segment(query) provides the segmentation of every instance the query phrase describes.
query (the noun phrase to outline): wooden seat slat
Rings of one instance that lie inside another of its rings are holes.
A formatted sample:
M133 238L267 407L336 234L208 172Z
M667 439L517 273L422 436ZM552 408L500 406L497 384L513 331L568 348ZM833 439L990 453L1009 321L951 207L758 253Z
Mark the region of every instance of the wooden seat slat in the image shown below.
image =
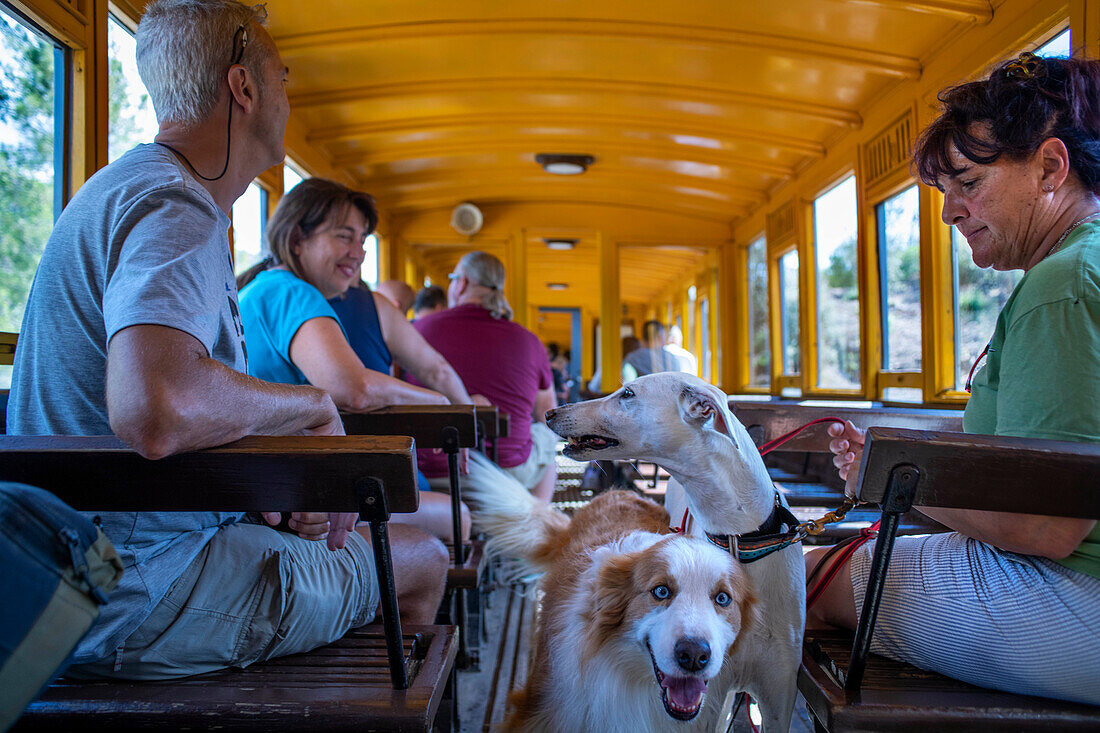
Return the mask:
M799 483L791 485L785 482L776 482L776 487L787 500L790 506L823 507L828 507L832 508L839 505L843 500L844 496L843 491L828 485L817 483Z
M853 636L847 632L812 632L807 635L798 687L812 710L823 712L828 730L894 731L903 730L1003 730L1010 727L1013 731L1095 730L1100 723L1100 709L1085 705L984 689L878 655L869 656L863 684L858 700L851 700L844 694L842 682L835 679L828 671L831 665L842 674L846 671Z
M341 650L348 638L316 651L284 658L241 670L227 670L175 681L151 682L59 682L32 704L13 730L76 730L195 729L337 731L366 730L427 731L437 709L458 647L454 628L405 626L403 639L410 676L410 688L400 691L392 690L385 662L385 641L380 631L365 636L360 631L350 631L351 640L376 643L380 664L360 667L340 663L331 656L332 649ZM358 654L363 650L358 646L342 651Z

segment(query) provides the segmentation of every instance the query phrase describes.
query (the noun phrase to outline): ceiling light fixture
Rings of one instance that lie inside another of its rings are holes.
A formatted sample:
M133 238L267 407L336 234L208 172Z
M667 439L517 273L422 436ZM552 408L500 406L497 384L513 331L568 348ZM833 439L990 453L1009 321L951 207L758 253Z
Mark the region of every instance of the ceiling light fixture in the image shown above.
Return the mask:
M585 154L560 154L540 153L535 156L536 161L546 172L558 175L577 175L585 172L588 166L592 165L596 160L593 156Z
M579 240L575 239L557 238L543 238L544 243L548 249L564 251L571 250L575 247Z
M568 289L568 284L561 282L551 282L547 284L547 288L554 291L563 291Z

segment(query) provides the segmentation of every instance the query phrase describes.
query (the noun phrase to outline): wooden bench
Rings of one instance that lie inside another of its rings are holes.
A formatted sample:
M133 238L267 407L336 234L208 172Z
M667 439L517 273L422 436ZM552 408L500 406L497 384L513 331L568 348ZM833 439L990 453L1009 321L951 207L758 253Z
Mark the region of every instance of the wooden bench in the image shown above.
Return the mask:
M1100 519L1100 493L1096 490L1100 469L1100 445L1006 438L875 427L869 431L859 475L859 497L882 506L882 522L859 625L854 635L839 632L807 633L798 684L819 730L838 731L923 730L1100 730L1100 707L1096 707L982 689L868 653L899 518L913 505L992 510Z
M428 730L437 712L458 649L453 626L401 628L387 530L390 511L411 512L418 508L413 441L407 437L249 437L225 446L149 462L113 437L41 437L5 436L0 439L0 480L23 482L49 490L78 509L110 511L356 511L371 527L384 624L358 630L333 646L250 667L164 683L58 683L32 704L18 724L24 730L126 729L147 727L208 729L239 725L243 729L314 730L322 719L328 729Z
M858 427L882 426L957 432L962 431L962 414L961 410L906 408L875 406L819 405L787 401L756 401L731 398L728 405L759 447L817 419L831 417L850 421ZM764 458L771 477L797 516L803 520L821 516L821 509L831 509L840 505L844 497L844 484L832 463L832 455L828 448L828 424L818 424L810 427ZM813 544L830 544L856 533L877 520L877 512L859 509L849 513L844 522L827 526L822 534L808 539ZM912 534L945 531L943 526L916 511L905 516L900 529L901 534Z
M467 545L461 544L461 485L458 459L461 448L475 448L478 444L478 423L473 405L399 405L363 413L340 413L347 435L402 435L412 437L420 449L440 449L447 453L452 517L452 566L448 573L448 590L454 594L455 614L460 631L457 666L461 668L476 667L479 661L479 633L473 626L467 606L468 592L476 588L485 563L484 541L474 540Z

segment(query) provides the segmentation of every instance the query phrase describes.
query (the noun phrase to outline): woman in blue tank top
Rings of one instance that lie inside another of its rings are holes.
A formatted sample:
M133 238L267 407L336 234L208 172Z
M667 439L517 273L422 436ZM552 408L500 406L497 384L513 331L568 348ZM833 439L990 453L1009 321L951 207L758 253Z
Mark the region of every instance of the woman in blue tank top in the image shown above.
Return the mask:
M371 197L334 182L315 178L304 181L282 198L266 229L268 257L238 277L240 311L252 375L265 380L293 384L310 384L328 392L340 410L358 413L390 405L472 403L459 378L443 358L425 342L389 302L358 286L363 258L363 242L376 226L377 214ZM420 511L411 515L394 515L391 521L408 521L450 542L450 501L443 494L423 494ZM435 389L415 386L390 376L390 366L394 361Z

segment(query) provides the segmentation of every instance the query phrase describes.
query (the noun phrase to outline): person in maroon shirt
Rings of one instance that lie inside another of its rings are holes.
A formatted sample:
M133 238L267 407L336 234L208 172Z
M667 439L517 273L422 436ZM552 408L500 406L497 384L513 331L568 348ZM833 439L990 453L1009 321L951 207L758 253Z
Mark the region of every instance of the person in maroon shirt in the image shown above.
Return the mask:
M498 439L498 459L500 467L539 498L549 502L556 478L555 451L558 438L545 424L545 412L556 406L550 365L543 345L533 333L511 321L512 311L503 293L505 270L499 259L485 252L472 252L462 258L451 275L447 295L449 309L417 319L413 324L429 344L451 364L472 396L480 395L510 417L510 437ZM421 456L421 469L434 485L445 486L446 466L444 456L426 453ZM478 480L477 472L486 470L490 463L471 460L469 481Z

